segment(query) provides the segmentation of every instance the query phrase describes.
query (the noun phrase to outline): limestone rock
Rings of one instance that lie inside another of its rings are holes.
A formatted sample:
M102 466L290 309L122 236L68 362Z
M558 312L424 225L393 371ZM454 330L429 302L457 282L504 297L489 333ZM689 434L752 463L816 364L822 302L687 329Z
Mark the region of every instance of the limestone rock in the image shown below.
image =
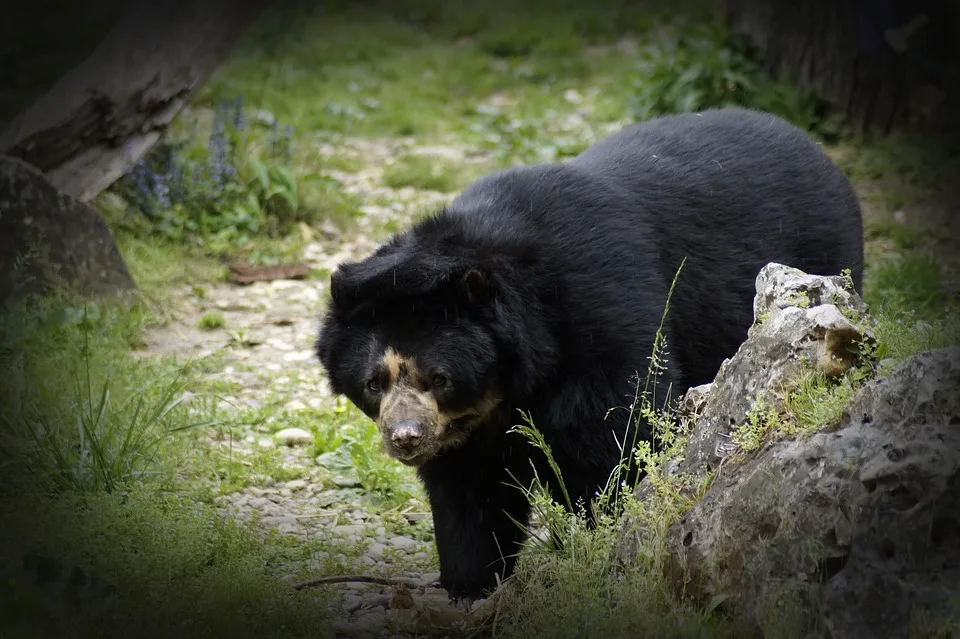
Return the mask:
M739 352L723 365L713 384L688 392L685 410L700 409L686 455L677 469L704 477L712 470L711 483L701 499L666 531L663 567L668 584L706 605L712 602L735 620L745 636L762 635L787 626L810 636L851 637L908 637L918 627L936 628L947 622L960 623L960 610L956 607L960 571L960 347L920 353L896 365L886 376L866 382L849 400L840 422L804 438L776 440L751 453L739 453L726 436L758 395L775 399L803 356L826 373L843 369L834 363L838 344L849 344L858 336L872 337L862 301L851 291L831 289L833 282L771 264L758 279L757 311L768 316L753 328ZM620 550L621 562L636 562L643 524L627 521ZM645 479L637 493L640 500L657 498ZM799 282L807 288L806 303L796 305Z
M804 367L811 365L829 377L840 375L858 362L856 344L861 341L872 342L875 338L865 304L853 290L844 288L844 278L812 276L783 265L772 263L762 269L757 279L757 293L754 304L756 322L748 332L748 337L734 356L722 364L714 381L708 388L698 387L689 391L685 399L685 405L699 402L702 406L685 458L679 468L680 472L702 475L719 464L723 458L737 449L731 442L731 434L735 427L744 423L758 401L776 407L791 390L793 382ZM709 393L709 402L703 399Z
M136 286L120 254L110 230L97 211L54 188L39 170L18 159L0 156L0 300L64 287L85 296L97 296L134 291Z
M668 532L673 578L703 597L736 593L732 608L761 627L775 609L812 597L820 583L824 593L819 605L824 626L836 637L905 637L912 613L945 611L960 582L960 389L960 349L953 348L916 356L899 365L888 377L866 385L848 405L849 418L841 428L797 441L781 441L718 477L702 501Z

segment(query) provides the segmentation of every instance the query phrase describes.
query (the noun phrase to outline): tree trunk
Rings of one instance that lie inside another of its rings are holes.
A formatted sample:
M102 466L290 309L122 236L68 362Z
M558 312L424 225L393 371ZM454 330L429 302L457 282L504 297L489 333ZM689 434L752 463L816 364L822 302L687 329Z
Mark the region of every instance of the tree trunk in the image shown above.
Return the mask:
M51 89L0 133L0 153L19 158L42 170L50 182L60 190L85 202L112 184L134 162L150 148L193 92L199 88L224 58L244 28L267 4L266 0L140 0L85 61L61 78Z
M883 133L908 125L938 126L952 123L947 105L956 98L960 70L955 65L960 53L960 9L954 0L803 0L799 2L782 2L778 0L724 0L724 6L734 29L744 34L763 51L767 70L776 76L788 78L802 87L814 90L837 112L845 117L847 125L855 132L877 131Z

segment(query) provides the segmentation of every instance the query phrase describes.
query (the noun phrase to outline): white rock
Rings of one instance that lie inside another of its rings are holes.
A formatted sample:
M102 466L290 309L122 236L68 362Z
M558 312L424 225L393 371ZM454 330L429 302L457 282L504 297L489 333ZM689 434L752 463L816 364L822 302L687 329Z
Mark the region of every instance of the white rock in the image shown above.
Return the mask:
M388 543L397 549L406 550L413 550L420 546L420 543L415 540L408 537L397 536L390 539Z
M284 406L284 410L289 411L300 411L306 409L306 405L302 401L298 399L294 399L289 402Z
M288 428L277 432L274 437L285 445L290 446L306 445L313 442L313 435L307 431L299 428Z

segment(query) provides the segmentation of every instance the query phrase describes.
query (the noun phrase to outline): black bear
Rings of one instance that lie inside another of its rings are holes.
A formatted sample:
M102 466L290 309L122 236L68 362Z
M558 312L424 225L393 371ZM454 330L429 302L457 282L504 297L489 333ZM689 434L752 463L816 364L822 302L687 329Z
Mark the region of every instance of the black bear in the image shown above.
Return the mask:
M661 378L678 398L691 386L711 381L723 360L736 352L751 324L755 277L772 260L815 274L839 274L848 268L857 291L861 291L863 251L861 212L857 196L847 178L803 131L772 115L737 107L658 118L631 126L603 140L568 162L512 168L480 178L443 210L390 239L365 260L341 265L330 279L331 298L315 348L334 392L346 396L379 425L386 453L416 468L431 503L442 585L460 604L481 596L512 572L525 533L517 524L529 517L529 504L516 485L532 481L531 460L548 481L553 477L524 437L508 432L526 411L551 448L571 500L588 504L621 461L622 442L650 437L649 426L627 418L635 394L637 374L645 375L670 288L682 261L663 331L669 356Z

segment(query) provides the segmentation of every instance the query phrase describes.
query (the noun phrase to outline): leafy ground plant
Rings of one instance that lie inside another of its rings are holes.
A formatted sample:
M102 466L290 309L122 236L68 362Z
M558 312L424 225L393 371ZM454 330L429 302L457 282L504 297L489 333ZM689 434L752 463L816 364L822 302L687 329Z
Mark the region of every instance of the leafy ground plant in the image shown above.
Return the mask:
M266 124L256 120L252 126L241 99L238 95L233 101L221 101L215 108L211 130L205 146L197 145L193 139L164 141L139 160L114 189L132 206L146 216L161 235L174 239L193 238L217 244L242 244L259 234L274 235L289 230L291 224L308 216L299 196L297 179L290 165L292 128L271 120ZM266 141L257 129L266 129Z
M637 67L632 113L636 119L643 120L667 114L689 112L734 105L748 106L777 114L809 131L831 137L838 133L838 120L824 117L825 106L815 94L800 90L786 78L779 81L772 78L763 70L759 53L742 37L732 32L720 21L689 25L680 22L664 28L644 49Z

